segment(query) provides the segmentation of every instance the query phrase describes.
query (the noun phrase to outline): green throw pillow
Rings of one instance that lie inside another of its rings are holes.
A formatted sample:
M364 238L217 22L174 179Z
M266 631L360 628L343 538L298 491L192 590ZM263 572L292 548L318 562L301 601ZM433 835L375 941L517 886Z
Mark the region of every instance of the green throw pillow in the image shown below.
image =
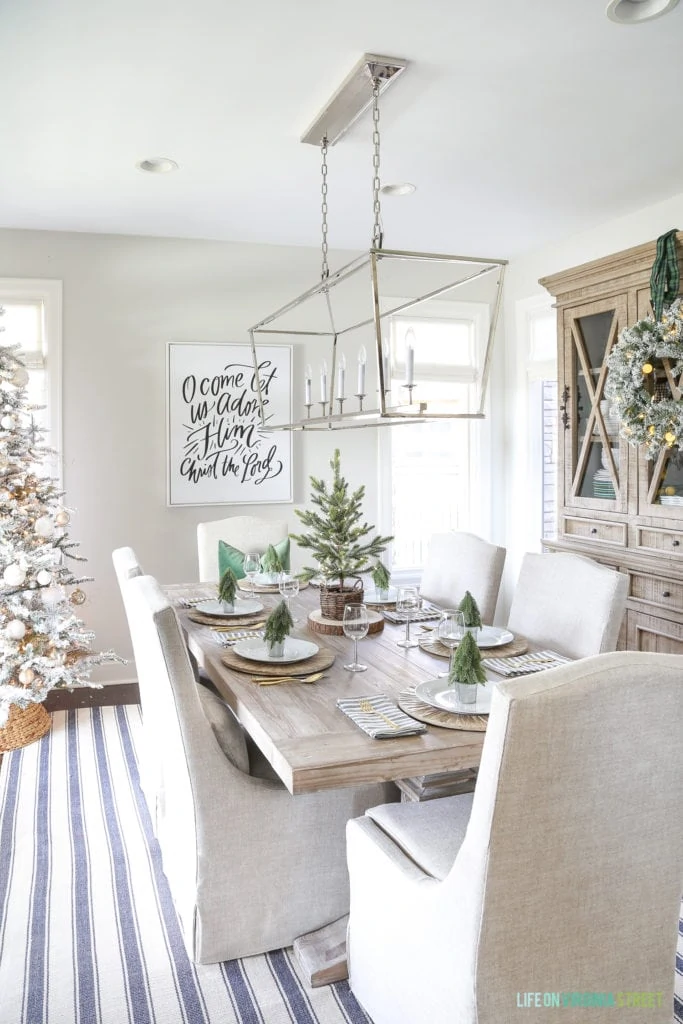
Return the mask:
M238 580L245 578L244 563L245 553L225 542L219 539L218 546L218 556L219 580L228 567L232 570ZM281 541L273 545L285 571L290 569L290 539L287 537Z

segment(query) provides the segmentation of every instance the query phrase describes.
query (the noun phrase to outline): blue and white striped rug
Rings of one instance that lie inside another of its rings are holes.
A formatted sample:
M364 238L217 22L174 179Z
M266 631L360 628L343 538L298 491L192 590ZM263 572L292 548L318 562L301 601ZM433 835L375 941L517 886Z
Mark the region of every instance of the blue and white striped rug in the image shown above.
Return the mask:
M258 1024L362 1024L369 1021L344 983L312 990L304 984L290 949L209 966L194 966L186 955L138 776L135 748L141 724L138 706L96 708L54 713L52 731L41 741L4 757L0 773L0 1024Z

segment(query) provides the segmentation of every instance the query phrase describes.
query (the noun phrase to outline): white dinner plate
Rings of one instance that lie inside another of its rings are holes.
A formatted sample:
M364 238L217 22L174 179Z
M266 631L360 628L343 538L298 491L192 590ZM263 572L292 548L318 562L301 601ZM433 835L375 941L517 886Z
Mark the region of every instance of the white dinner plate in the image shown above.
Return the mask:
M415 688L415 696L419 699L442 711L447 711L456 714L488 714L490 709L493 690L495 689L496 683L489 680L486 684L482 685L477 684L477 703L467 704L461 703L458 699L457 688L447 686L442 677L418 684Z
M481 627L477 637L477 645L481 648L490 648L504 645L514 640L514 635L509 630L498 627L490 626L486 626Z
M217 600L204 601L195 605L195 609L203 614L220 618L229 618L242 616L260 612L264 607L262 603L256 600L236 598L234 604L234 612L227 612L223 610L221 602Z
M285 640L283 657L274 658L269 655L265 642L262 638L250 638L242 640L235 644L232 649L235 653L246 659L259 662L266 662L272 664L299 662L313 657L320 649L318 645L310 641L288 637Z
M269 586L278 587L278 581L279 573L274 574L274 579L272 574L264 573L258 573L254 578L254 583L259 586ZM247 578L244 582L249 582Z

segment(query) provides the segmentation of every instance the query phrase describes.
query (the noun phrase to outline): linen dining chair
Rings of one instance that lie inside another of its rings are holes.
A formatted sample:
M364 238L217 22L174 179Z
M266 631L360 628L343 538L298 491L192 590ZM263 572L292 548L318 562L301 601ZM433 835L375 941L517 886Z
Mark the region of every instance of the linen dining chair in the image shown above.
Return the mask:
M450 531L452 532L432 535L429 543L427 557L420 584L420 595L440 607L457 607L467 590L475 597L484 623L493 624L495 611L507 549L492 544L471 533Z
M285 540L288 536L288 526L286 521L271 520L250 516L234 516L214 521L199 523L197 527L197 537L199 572L199 579L203 582L217 582L219 578L219 569L218 552L219 541L223 541L244 553L253 550L263 554L268 546Z
M249 774L244 733L231 711L211 692L196 685L177 616L154 578L142 575L127 582L136 665L141 686L155 695L153 712L163 743L155 749L161 780L155 811L157 833L165 872L177 911L187 952L196 963L212 963L289 946L297 936L336 921L348 911L348 877L345 860L345 822L380 800L395 798L395 789L390 783L291 796L282 783Z
M528 993L612 993L644 990L663 993L659 1012L637 1011L639 1024L671 1019L675 954L683 870L683 831L680 826L680 781L683 770L683 658L675 655L619 652L599 655L521 679L500 683L494 692L475 794L370 809L346 827L351 891L348 950L351 990L375 1024L498 1024L524 1017L518 999ZM567 1013L566 1020L610 1024L621 1019L614 1007L593 1006ZM533 1021L549 1024L565 1018L558 1008L533 1005Z
M628 577L583 556L571 553L525 553L509 613L508 628L514 633L518 633L537 644L573 658L579 658L615 650L624 613L628 590Z

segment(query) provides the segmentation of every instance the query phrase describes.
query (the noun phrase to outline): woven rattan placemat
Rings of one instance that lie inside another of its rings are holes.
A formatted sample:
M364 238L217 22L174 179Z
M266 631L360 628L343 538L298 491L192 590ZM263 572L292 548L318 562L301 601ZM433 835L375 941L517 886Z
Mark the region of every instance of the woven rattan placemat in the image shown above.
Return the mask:
M242 628L252 626L259 622L264 621L268 613L264 609L248 616L232 617L222 617L205 615L195 610L189 610L187 613L189 619L196 623L209 626L219 631L228 631L232 629Z
M230 648L221 655L222 662L230 668L240 672L261 677L289 675L305 675L328 668L334 663L335 653L329 649L321 647L315 655L302 661L292 662L274 660L270 662L255 661L243 658Z
M428 724L455 730L485 732L487 725L488 715L462 715L440 710L416 698L413 686L399 693L398 706L409 715L417 720Z
M528 641L523 636L517 636L512 642L496 647L480 649L482 658L489 657L503 658L525 653L528 649ZM418 642L421 649L432 655L445 658L450 658L450 650L437 639L430 636L418 637Z

